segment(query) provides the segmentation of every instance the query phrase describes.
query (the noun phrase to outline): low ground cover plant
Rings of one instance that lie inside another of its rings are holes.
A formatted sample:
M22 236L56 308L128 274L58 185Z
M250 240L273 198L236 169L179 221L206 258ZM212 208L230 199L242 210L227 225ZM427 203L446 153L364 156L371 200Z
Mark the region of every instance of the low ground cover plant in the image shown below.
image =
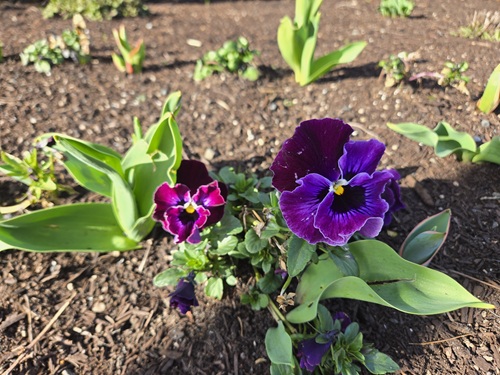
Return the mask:
M111 19L117 17L135 17L141 15L147 14L148 10L141 0L49 0L43 11L43 16L47 18L53 17L57 15L66 18L70 18L77 14L81 14L86 18L90 20L98 20Z
M314 58L319 28L320 14L319 10L323 0L296 0L295 5L295 16L293 21L287 16L282 19L277 34L277 40L279 49L282 56L285 61L292 69L294 73L296 82L303 86L307 85L318 79L339 64L345 64L353 61L362 51L366 45L365 41L354 42L346 45L335 51L316 59Z
M63 165L79 185L108 199L101 203L78 203L43 209L0 221L0 250L13 249L43 252L52 251L122 251L136 249L157 222L179 247L173 251L171 265L152 280L157 287L171 285L176 287L170 295L170 306L187 315L197 306L196 285L202 285L207 296L222 299L225 289L238 283L237 270L252 269L255 282L241 299L255 310L267 309L276 321L276 326L268 328L265 343L273 374L337 373L360 374L362 367L375 374L394 372L399 366L392 359L364 341L360 326L341 311L329 311L322 301L337 298L349 298L375 303L407 313L424 315L437 314L465 307L493 308L472 295L449 276L421 265L428 264L443 242L449 229L450 212L446 211L425 220L409 235L398 254L386 244L375 239L396 213L405 208L398 183L399 173L393 169L377 169L385 147L379 140L351 140L353 128L342 120L327 118L306 120L298 125L293 136L284 142L270 168L272 176L246 175L225 166L211 175L204 164L196 160L182 159L182 142L175 117L180 107L180 92L170 94L165 103L159 120L143 135L139 121L135 120L132 146L123 156L104 146L55 133L44 134L37 142L45 141L54 154L60 154Z
M119 71L131 74L142 72L144 60L145 60L145 45L142 39L137 42L133 48L127 38L126 31L124 25L120 25L119 29L113 29L113 35L116 44L120 52L120 55L113 53L112 58L114 64L118 69Z
M23 65L34 64L36 71L43 73L49 74L51 70L51 66L60 64L66 60L71 60L82 64L87 63L90 59L90 45L88 33L85 23L80 15L73 16L73 30L64 30L61 35L52 35L48 38L39 40L25 48L20 55L21 61Z
M465 38L478 39L482 39L494 41L500 41L500 12L482 11L475 11L471 21L466 26L462 26L456 34Z
M240 36L234 41L226 41L221 48L215 51L208 51L201 59L197 60L193 76L194 80L199 81L215 73L227 72L234 73L248 80L253 81L257 80L260 74L258 69L253 63L253 59L260 54L258 51L250 49L248 40L244 37Z
M416 53L408 53L403 51L395 55L390 55L388 59L382 60L377 64L381 68L380 77L385 77L385 87L392 87L402 83L410 77L410 71L412 62L416 60L418 56Z
M423 72L412 75L409 79L409 81L420 80L418 79L427 78L436 79L438 84L443 87L452 87L456 89L469 97L470 94L466 86L470 79L469 77L463 74L468 70L469 64L465 61L459 63L455 63L451 61L444 62L444 64L442 69L440 73L436 72Z
M378 9L381 14L386 17L406 17L410 16L414 8L415 4L412 0L381 0L380 4Z

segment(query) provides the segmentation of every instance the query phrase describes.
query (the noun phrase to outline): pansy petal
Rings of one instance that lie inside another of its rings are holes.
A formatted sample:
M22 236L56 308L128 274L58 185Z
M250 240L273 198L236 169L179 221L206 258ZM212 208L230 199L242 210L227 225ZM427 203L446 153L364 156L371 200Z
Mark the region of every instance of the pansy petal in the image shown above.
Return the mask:
M375 171L385 150L385 145L377 140L373 139L366 141L350 141L344 145L345 153L340 157L339 164L340 169L342 172L342 179L350 180L355 175L363 172L371 174Z
M383 172L389 173L391 175L391 179L389 181L386 185L384 192L382 193L382 197L389 205L389 209L386 213L384 217L384 226L389 225L392 220L392 213L398 210L406 208L401 198L401 194L400 187L397 181L400 177L399 173L393 169L388 169Z
M190 214L186 213L184 207L180 206L175 207L168 208L165 214L165 220L164 229L174 235L174 239L175 243L180 243L186 241L193 233L195 229L195 222L198 217L197 213Z
M225 203L225 198L221 195L221 191L218 185L218 181L213 181L207 185L200 186L193 197L193 201L198 205L202 205L207 208L222 205Z
M190 200L189 188L185 185L177 184L173 187L169 186L168 183L164 183L158 187L154 195L154 203L156 204L155 209L153 215L153 219L158 221L163 220L165 211L169 208L175 206L182 205Z
M310 372L313 372L316 367L321 363L323 357L329 349L331 345L331 342L321 343L317 343L315 338L305 340L301 341L298 345L298 351L297 355L300 359L300 367L305 369Z
M309 174L298 181L299 186L292 191L286 191L282 193L280 200L280 206L285 220L290 230L298 236L313 244L324 241L324 237L318 229L314 225L314 220L318 207L328 194L331 183L328 179L318 174Z
M197 219L195 221L195 226L201 230L206 223L207 221L207 219L210 215L210 211L207 209L201 206L196 207L196 209L198 215Z
M388 209L388 204L380 197L390 176L381 172L376 172L371 176L366 173L361 173L355 176L351 181L349 185L344 186L344 191L342 195L332 194L333 199L325 199L319 206L315 221L315 225L328 240L324 241L331 245L336 246L344 245L354 233L367 226L365 230L372 237L376 236L379 232L382 226L378 229L377 233L373 235L377 228L377 221L366 223L373 218L379 218L383 224L382 218Z
M189 187L191 194L195 194L195 193L199 186L204 185L210 184L213 180L209 175L208 171L204 163L196 160L182 160L181 164L177 171L177 183L181 183Z
M201 237L199 229L195 227L192 232L192 234L188 237L186 241L191 244L196 244L200 242L201 241Z
M282 148L276 157L270 169L272 170L274 174L272 182L274 187L281 192L294 190L298 184L297 180L311 173L316 173L321 175L332 181L338 180L339 174L338 162L343 152L343 146L348 142L349 137L353 130L350 126L339 119L323 118L325 119L314 119L302 122L296 129L294 135L283 144Z
M380 218L369 218L365 223L362 228L359 229L359 232L363 237L372 238L376 237L380 232L384 224L384 219Z

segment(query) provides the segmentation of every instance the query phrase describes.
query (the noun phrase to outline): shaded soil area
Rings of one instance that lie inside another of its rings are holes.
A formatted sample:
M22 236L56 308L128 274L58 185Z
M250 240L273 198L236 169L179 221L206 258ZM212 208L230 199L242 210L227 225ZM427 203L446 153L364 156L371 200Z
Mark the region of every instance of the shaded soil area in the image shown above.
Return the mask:
M367 40L368 46L354 63L337 68L309 87L299 87L276 47L276 30L283 15L293 16L293 1L216 2L211 4L151 2L149 18L86 23L90 31L92 62L85 66L69 63L54 67L50 76L37 73L32 66L22 67L18 55L28 44L71 27L70 21L42 19L40 10L31 4L0 3L0 39L4 45L5 62L0 65L0 149L16 155L31 148L33 138L51 130L99 142L123 152L129 147L134 115L145 125L155 123L168 93L181 89L184 103L178 118L186 157L199 159L216 169L228 164L264 175L283 142L303 119L338 116L355 127L357 139L376 137L388 146L381 165L400 170L406 210L398 212L390 228L380 236L396 249L417 222L446 208L452 208L452 230L444 247L431 266L449 274L479 298L499 306L499 277L500 167L491 164L469 165L450 158L440 159L429 148L395 134L386 127L387 122L416 122L433 127L442 120L487 142L500 131L500 114L481 115L474 105L498 60L499 43L462 39L450 34L469 22L475 10L498 10L499 1L420 0L409 19L387 19L376 12L378 1L350 0L323 3L317 54L329 52L350 41ZM253 280L246 280L230 290L221 302L203 297L199 289L200 304L189 318L168 307L168 290L153 287L153 276L168 267L174 244L158 230L135 252L112 254L38 254L7 251L0 253L0 370L18 374L269 374L263 339L267 328L274 324L267 311L255 312L239 303L239 296ZM349 300L331 301L331 309L343 310L359 323L366 339L394 358L402 368L399 374L499 374L500 360L499 346L500 318L497 311L466 309L429 317L406 315L386 308ZM402 51L419 52L420 58L412 67L413 72L440 71L445 61L469 62L469 97L452 88L444 89L430 80L385 89L377 68L377 61ZM192 78L195 63L205 52L241 35L247 37L252 47L262 52L257 61L263 76L252 83L231 75L216 75L196 84ZM110 57L115 48L111 31L123 22L132 41L144 38L147 50L144 73L128 77L115 70ZM22 195L23 186L0 176L0 205L11 204ZM68 198L81 201L94 199L89 193ZM193 47L190 38L201 42L201 47Z

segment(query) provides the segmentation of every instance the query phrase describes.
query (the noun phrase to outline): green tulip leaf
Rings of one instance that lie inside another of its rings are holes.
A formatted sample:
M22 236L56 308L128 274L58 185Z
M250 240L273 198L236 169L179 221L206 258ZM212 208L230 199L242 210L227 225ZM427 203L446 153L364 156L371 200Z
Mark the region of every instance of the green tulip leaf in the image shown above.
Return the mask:
M427 218L421 222L412 230L403 243L400 249L399 254L405 259L418 264L428 265L432 259L442 246L446 238L449 231L451 215L451 210L447 209L437 214Z
M81 203L49 208L33 212L0 222L0 250L15 249L37 252L58 252L62 251L99 252L124 251L140 248L137 242L126 237L116 220L111 205L106 203Z
M400 124L387 123L387 126L392 130L396 132L405 136L410 139L431 147L436 147L438 140L438 136L430 129L423 125L418 124L414 123L398 123Z
M485 143L480 146L476 155L472 157L472 162L476 163L481 162L487 162L494 163L500 165L500 136L496 136L491 139L491 141Z
M441 120L434 129L434 131L438 137L438 141L435 147L435 153L440 157L445 157L456 152L461 160L461 152L465 150L475 153L477 148L475 141L468 133L456 131L447 123Z
M488 114L494 111L498 106L500 102L500 63L494 70L490 76L483 94L477 103L477 107L484 113Z
M494 308L494 306L480 301L449 276L434 270L406 261L397 254L387 245L377 240L365 240L351 243L349 247L359 267L360 277L344 276L328 256L322 256L317 264L312 264L306 269L298 286L296 301L301 304L287 315L287 319L292 323L302 323L313 320L317 315L318 304L320 300L331 298L347 298L380 304L409 314L426 315L437 314L458 309L464 307L487 308Z

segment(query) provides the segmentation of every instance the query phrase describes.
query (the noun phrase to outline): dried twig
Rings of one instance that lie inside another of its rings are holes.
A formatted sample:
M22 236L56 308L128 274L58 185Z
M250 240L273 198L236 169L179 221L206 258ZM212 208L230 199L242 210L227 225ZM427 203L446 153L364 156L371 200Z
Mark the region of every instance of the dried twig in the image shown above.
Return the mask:
M76 296L77 292L75 291L65 303L61 307L47 324L37 336L34 340L33 340L25 347L21 347L17 349L19 357L14 362L2 375L9 375L17 366L19 364L27 358L29 354L28 352L39 342L70 304Z
M458 271L452 270L448 270L448 271L464 277L483 284L488 286L497 290L500 290L500 287L497 285L489 283L469 275L462 273Z
M447 342L452 340L459 339L464 337L476 335L472 333L468 334L457 336L446 339L434 341L419 343L408 343L411 345L417 345L421 346L437 344Z

